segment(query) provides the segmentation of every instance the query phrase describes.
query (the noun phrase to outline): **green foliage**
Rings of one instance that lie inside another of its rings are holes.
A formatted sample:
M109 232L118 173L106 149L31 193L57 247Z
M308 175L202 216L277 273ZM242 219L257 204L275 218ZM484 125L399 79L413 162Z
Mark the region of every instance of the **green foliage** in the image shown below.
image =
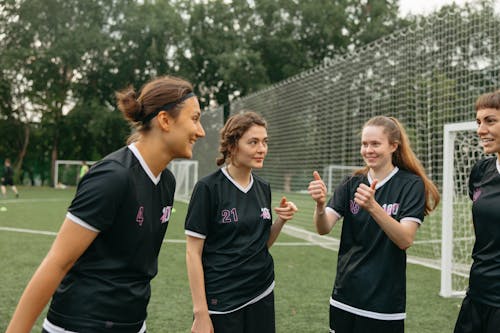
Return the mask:
M0 151L12 152L19 168L38 169L31 161L43 161L43 165L51 165L55 159L98 159L123 143L128 131L118 112L110 111L115 103L114 92L131 85L137 90L149 79L158 75L173 74L185 77L194 83L203 106L215 103L226 106L233 98L251 93L317 65L346 51L348 47L363 45L400 27L403 21L397 18L396 1L369 0L362 4L354 0L331 1L259 0L210 1L194 2L186 0L136 1L130 0L81 1L77 0L5 0L0 11L0 128L12 126L12 118L23 124L15 136L15 144ZM34 153L40 154L34 157L27 156Z

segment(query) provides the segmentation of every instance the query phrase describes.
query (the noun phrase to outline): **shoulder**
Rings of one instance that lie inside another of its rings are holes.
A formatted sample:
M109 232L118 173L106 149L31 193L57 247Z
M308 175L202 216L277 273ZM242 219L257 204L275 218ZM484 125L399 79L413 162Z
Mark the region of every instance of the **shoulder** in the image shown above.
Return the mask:
M367 182L367 175L363 174L354 174L346 176L345 176L340 183L339 186L340 187L352 186L353 185L357 187L361 182Z
M489 157L480 160L475 163L471 171L471 178L480 177L487 171L496 169L496 158L494 157Z
M175 177L170 169L166 168L165 168L162 173L162 178L161 176L162 181L169 183L175 183L176 181Z
M490 157L479 160L475 163L471 170L469 180L470 184L471 184L483 178L485 174L489 173L492 170L496 170L496 158Z
M252 172L252 175L255 183L260 184L266 186L270 186L270 183L265 180L261 177Z
M109 154L102 159L101 162L106 161L112 161L124 167L130 167L135 159L133 154L131 150L127 147L123 147Z
M128 178L131 161L131 156L127 157L127 153L125 147L108 155L104 158L96 163L92 166L84 177L84 179L91 180L89 179L105 181L115 186L116 186L115 182L119 182L122 184L128 183Z
M217 170L203 177L198 180L197 184L204 185L211 187L216 184L220 183L225 177L220 168Z
M418 175L409 171L403 170L400 169L395 175L395 179L397 179L401 182L410 183L414 183L419 182L417 183L423 182L422 178Z

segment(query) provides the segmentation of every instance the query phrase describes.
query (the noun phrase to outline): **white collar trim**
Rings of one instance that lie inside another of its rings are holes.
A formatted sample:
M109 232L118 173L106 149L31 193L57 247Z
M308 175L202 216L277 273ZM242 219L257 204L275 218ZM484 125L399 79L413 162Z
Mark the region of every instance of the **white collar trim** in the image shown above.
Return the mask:
M253 184L253 176L254 175L250 174L250 181L247 187L243 187L239 184L231 177L227 171L227 166L225 166L221 168L222 173L241 191L244 193L247 193L251 188Z
M128 147L132 152L138 160L143 169L154 184L156 185L160 182L162 171L156 178L145 161L136 146L135 143L131 143Z
M497 157L496 164L497 170L499 173L500 175L500 159L499 161L500 156L498 159Z
M399 170L400 169L396 166L391 172L388 176L381 181L378 182L375 188L376 189L380 188L381 187L393 177ZM371 177L370 173L368 171L367 177L370 185L372 184L373 180Z

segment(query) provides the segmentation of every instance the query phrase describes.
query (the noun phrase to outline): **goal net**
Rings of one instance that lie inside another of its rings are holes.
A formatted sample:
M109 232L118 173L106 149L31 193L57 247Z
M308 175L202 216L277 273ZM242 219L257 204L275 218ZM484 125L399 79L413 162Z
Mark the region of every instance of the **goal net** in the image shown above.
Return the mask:
M65 188L69 186L76 186L80 178L80 170L82 166L83 160L56 160L55 163L54 173L53 177L54 181L54 186L57 188ZM85 161L85 162L89 168L93 164L97 161Z
M481 158L483 154L476 132L477 126L476 122L464 122L460 123L445 124L444 129L443 170L442 220L442 235L441 282L440 295L444 297L463 296L467 287L470 267L472 263L471 255L474 242L474 234L471 211L471 201L468 195L468 182L470 171L476 161Z
M174 176L176 180L176 189L175 196L176 200L188 201L195 185L198 179L198 164L199 164L197 160L173 160L168 166Z

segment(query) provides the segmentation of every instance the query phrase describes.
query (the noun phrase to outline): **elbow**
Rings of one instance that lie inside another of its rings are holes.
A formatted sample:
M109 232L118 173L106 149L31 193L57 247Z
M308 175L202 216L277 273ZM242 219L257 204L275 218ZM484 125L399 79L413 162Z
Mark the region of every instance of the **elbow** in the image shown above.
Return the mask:
M321 235L325 235L329 233L329 231L325 229L316 228L318 234Z
M407 239L402 241L397 244L400 249L404 251L405 251L410 248L413 244L413 239Z

